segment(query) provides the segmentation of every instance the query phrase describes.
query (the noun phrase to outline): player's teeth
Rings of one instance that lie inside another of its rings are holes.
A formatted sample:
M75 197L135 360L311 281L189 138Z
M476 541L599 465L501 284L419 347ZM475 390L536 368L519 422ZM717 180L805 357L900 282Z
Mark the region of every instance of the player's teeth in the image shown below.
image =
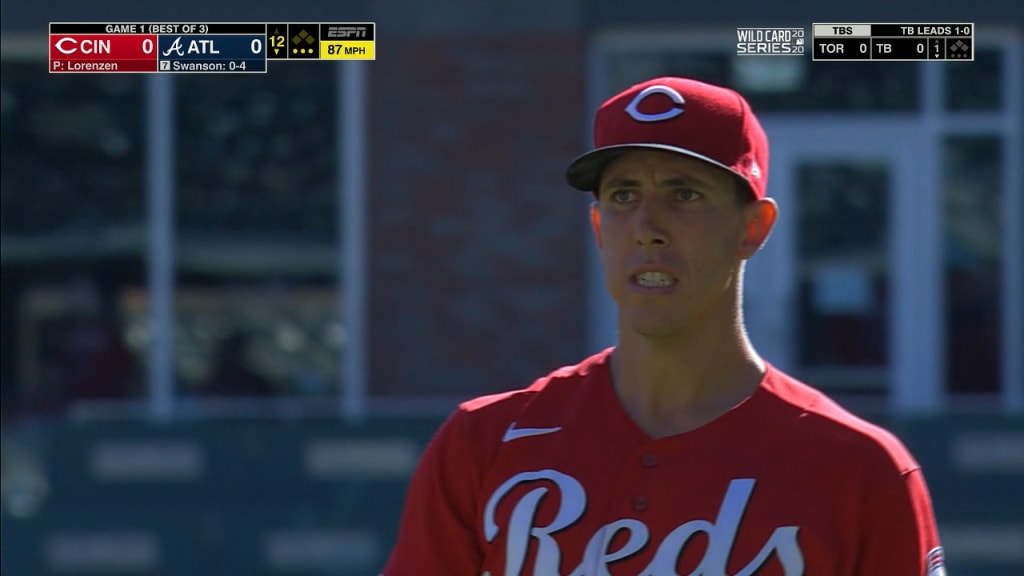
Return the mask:
M647 287L663 287L671 285L674 280L666 274L658 272L646 272L637 275L636 277L638 284Z

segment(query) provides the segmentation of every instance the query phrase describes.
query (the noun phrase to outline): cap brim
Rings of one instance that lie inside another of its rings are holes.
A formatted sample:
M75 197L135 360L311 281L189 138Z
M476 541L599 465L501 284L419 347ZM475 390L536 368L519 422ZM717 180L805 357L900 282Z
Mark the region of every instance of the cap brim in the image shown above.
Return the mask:
M687 149L656 143L636 143L630 144L606 146L586 153L576 158L567 169L566 177L568 182L572 187L582 191L596 192L599 186L601 174L608 164L616 158L627 152L637 150L660 150L680 154L698 159L723 169L747 182L745 177L728 166L708 157Z

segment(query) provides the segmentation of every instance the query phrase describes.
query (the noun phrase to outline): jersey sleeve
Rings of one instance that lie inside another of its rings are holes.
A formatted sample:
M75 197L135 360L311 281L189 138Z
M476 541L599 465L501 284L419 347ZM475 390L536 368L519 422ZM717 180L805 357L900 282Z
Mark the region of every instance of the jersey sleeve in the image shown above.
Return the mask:
M428 445L415 470L408 489L399 528L399 535L381 576L478 576L482 557L474 522L475 508L479 486L481 460L477 455L465 412L459 410L452 414L439 429Z
M945 576L943 558L930 495L921 469L916 467L900 475L899 480L880 479L869 495L866 509L867 520L858 553L856 575L899 574L927 576Z

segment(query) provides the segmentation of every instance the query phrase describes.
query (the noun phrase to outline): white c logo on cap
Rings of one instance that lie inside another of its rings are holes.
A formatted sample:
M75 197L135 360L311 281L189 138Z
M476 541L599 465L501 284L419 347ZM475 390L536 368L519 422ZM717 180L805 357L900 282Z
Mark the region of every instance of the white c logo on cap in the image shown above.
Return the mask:
M667 86L659 85L654 85L646 88L636 95L630 104L627 106L626 111L634 120L641 122L655 122L670 119L683 113L685 101L682 95L672 88ZM666 111L655 114L646 114L638 110L639 103L652 94L663 94L669 97L673 101L674 105Z

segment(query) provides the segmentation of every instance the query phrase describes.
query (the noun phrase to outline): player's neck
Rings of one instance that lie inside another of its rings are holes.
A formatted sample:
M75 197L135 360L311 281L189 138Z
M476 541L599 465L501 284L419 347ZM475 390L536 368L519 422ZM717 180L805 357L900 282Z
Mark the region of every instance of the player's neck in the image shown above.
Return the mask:
M654 339L629 331L621 331L611 362L613 382L625 409L650 436L659 437L685 432L701 426L718 417L754 392L764 374L765 366L750 344L741 326L735 325L717 334L710 333L688 334L669 339Z

